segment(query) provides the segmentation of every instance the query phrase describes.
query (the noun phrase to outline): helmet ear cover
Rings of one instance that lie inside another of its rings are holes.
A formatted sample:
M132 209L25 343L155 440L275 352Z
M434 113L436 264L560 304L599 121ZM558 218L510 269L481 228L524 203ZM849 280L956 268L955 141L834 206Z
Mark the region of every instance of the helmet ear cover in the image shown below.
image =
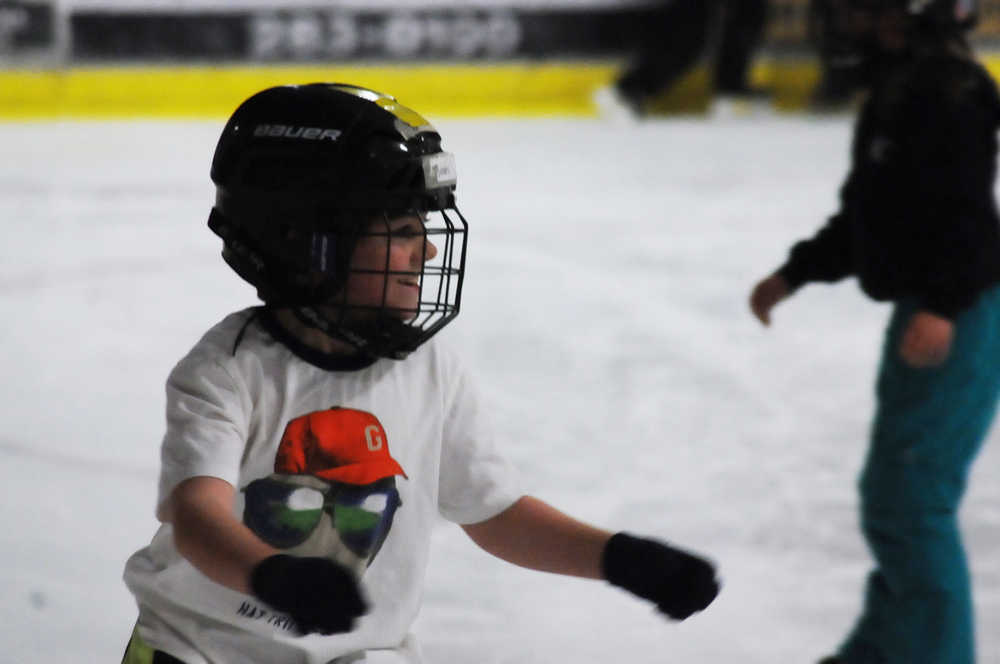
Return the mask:
M223 258L242 278L257 287L259 298L268 305L278 307L309 305L330 300L342 287L348 276L351 249L356 241L355 236L344 229L330 232L304 232L288 224L274 223L266 217L241 217L240 224L233 224L230 217L232 213L223 206L217 205L211 210L208 226L224 240Z

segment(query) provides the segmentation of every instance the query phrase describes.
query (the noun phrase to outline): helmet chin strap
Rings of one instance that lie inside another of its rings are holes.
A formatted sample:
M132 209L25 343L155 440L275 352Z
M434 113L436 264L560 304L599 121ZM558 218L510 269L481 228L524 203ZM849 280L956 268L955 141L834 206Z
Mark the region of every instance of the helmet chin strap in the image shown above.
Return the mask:
M412 343L420 337L420 332L401 320L386 316L380 313L369 323L350 324L345 322L343 315L335 322L314 306L301 306L292 308L292 313L301 324L317 330L330 338L344 343L362 354L374 357L387 357L393 359L404 359L416 346Z

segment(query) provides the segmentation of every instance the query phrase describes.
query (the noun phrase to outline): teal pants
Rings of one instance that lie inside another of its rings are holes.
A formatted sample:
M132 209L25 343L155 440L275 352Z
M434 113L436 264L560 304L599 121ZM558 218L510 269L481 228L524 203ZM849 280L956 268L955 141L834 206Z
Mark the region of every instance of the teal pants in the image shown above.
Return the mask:
M847 664L971 664L975 661L973 609L968 568L956 517L966 484L969 469L991 426L1000 393L1000 287L982 294L975 305L958 316L951 354L944 366L916 370L903 363L897 354L904 327L916 309L915 303L904 301L896 304L886 335L877 386L878 405L872 429L869 453L859 481L862 529L876 564L868 579L862 615L839 654Z

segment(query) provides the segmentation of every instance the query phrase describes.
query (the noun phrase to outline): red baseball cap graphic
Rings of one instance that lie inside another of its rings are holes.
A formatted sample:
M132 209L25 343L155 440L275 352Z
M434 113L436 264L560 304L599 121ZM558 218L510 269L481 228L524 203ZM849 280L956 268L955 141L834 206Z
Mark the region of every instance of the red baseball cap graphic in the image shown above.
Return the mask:
M314 412L293 419L286 426L276 456L274 469L276 473L291 474L309 474L323 479L355 485L364 485L392 475L406 475L399 463L390 456L386 434L379 420L372 414L364 411L337 407L327 410Z

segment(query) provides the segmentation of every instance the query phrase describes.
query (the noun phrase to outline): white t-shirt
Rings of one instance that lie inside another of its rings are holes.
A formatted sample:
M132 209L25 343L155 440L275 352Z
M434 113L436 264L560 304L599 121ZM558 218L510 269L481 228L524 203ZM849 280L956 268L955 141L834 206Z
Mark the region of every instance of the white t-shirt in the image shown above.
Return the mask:
M460 524L476 523L500 513L521 496L515 472L496 450L470 378L432 339L403 361L382 359L364 368L337 370L304 361L305 350L278 342L265 314L250 320L252 309L232 314L209 331L172 372L167 383L167 429L163 442L158 505L184 480L199 476L219 477L238 489L233 513L264 539L295 555L329 555L356 569L371 609L349 634L300 636L289 616L277 613L260 600L210 581L176 551L170 524L162 525L149 545L134 554L126 564L124 579L140 605L139 634L147 643L190 664L291 663L326 664L342 657L348 662L364 653L368 662L420 662L419 651L409 631L419 607L432 529L440 516ZM363 502L354 495L378 486Z

